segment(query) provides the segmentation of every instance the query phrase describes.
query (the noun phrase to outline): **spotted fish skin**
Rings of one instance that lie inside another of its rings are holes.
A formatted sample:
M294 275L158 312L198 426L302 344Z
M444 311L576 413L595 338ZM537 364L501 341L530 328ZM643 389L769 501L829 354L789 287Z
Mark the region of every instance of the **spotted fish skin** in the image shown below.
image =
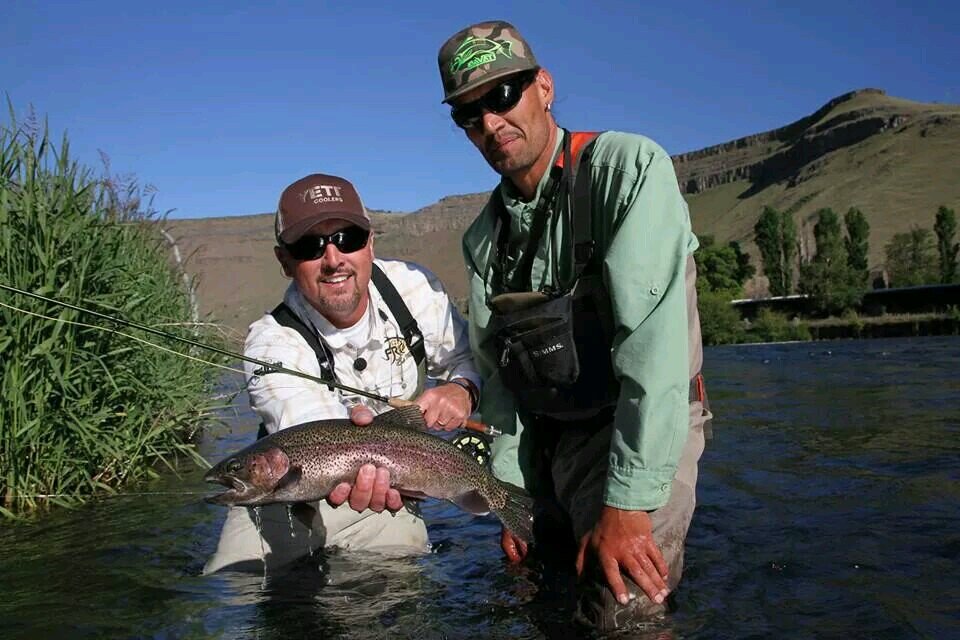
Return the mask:
M389 411L376 417L369 426L359 427L345 419L315 421L283 429L222 460L206 474L205 480L229 487L228 491L207 499L212 503L239 506L256 506L277 503L310 502L325 498L340 482L353 482L360 467L368 463L390 470L391 485L407 496L446 499L472 513L493 512L510 531L527 542L532 539L532 499L521 489L497 479L473 458L445 440L428 432L418 406L412 406Z

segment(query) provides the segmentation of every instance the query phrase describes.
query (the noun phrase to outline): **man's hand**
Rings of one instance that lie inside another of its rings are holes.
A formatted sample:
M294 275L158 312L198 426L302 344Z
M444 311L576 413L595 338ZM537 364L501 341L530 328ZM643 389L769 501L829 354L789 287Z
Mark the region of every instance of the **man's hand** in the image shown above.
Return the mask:
M467 390L458 384L440 384L435 387L426 390L414 401L421 408L425 422L430 428L450 431L461 427L470 416L472 405L470 394Z
M371 464L364 464L359 470L353 485L345 482L338 484L326 498L333 506L338 506L349 499L350 507L359 513L367 509L379 513L386 509L397 511L403 507L402 499L398 491L390 487L390 472L385 468L378 468ZM352 407L350 414L351 421L358 426L365 426L371 423L375 414L367 407L359 405Z
M576 565L578 575L582 574L588 549L599 564L615 597L620 604L627 604L629 600L628 592L623 579L623 572L631 577L654 603L662 603L669 592L667 585L668 567L653 538L651 519L646 512L623 510L608 506L604 506L599 520L592 530L583 536L580 542Z
M501 547L505 554L511 562L516 563L521 561L526 557L528 549L527 543L514 535L506 528L502 526L501 537Z

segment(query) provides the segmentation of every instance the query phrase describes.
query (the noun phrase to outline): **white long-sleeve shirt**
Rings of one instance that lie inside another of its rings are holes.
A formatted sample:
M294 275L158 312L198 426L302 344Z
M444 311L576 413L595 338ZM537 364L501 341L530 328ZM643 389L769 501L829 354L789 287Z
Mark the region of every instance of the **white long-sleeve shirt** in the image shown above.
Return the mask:
M283 301L300 318L315 329L332 354L336 380L345 385L389 397L413 398L418 386L418 371L412 354L405 346L401 329L386 303L371 280L367 313L355 326L338 330L302 297L295 283L290 283ZM473 365L465 322L451 302L439 280L427 269L406 261L377 259L376 263L391 281L417 323L424 339L426 376L441 381L463 376L480 387L481 380ZM260 416L269 433L297 424L314 420L349 417L349 407L361 402L379 413L389 408L386 404L328 387L319 383L283 373L253 375L257 365L244 363L251 405ZM281 362L283 367L320 377L321 373L316 354L296 330L281 325L268 313L250 325L244 351L246 356L264 361ZM353 366L358 357L366 360L366 367L360 372Z

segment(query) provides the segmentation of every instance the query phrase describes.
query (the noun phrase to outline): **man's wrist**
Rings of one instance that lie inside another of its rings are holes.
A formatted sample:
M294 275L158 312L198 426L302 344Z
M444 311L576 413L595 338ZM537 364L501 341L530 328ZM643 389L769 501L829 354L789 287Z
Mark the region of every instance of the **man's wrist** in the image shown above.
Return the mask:
M479 401L479 390L473 382L466 378L458 377L447 381L448 384L454 384L463 388L467 391L470 399L471 409L471 414L477 410Z

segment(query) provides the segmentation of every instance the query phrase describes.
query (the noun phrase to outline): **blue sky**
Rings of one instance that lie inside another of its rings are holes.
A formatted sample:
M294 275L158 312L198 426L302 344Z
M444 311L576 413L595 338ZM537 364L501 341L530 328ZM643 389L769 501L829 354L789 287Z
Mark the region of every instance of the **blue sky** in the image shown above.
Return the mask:
M934 2L626 2L324 2L25 2L10 0L0 12L0 88L21 118L32 105L57 137L67 132L75 158L97 169L101 151L110 157L113 173L131 173L156 188L154 207L176 218L260 213L273 210L282 188L312 171L338 174L355 182L368 208L413 211L448 195L488 190L498 179L451 122L441 97L435 54L446 37L472 22L494 18L512 21L529 41L540 63L554 74L558 98L554 110L562 126L587 130L618 129L646 134L676 154L780 126L807 115L838 94L869 86L915 101L960 103L960 3Z

